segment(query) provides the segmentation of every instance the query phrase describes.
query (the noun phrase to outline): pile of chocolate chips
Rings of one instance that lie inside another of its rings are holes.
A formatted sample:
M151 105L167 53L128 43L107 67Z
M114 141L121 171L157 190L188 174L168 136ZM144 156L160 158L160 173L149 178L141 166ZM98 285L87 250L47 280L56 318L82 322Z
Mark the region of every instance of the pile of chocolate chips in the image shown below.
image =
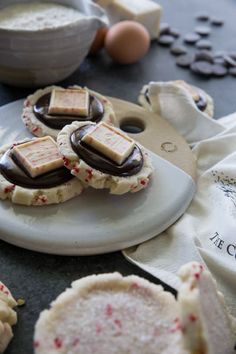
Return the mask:
M209 24L213 26L223 26L224 22L221 18L214 17L210 18L208 14L204 13L195 15L198 21L208 23L208 25L205 24L196 26L193 32L185 34L182 39L184 44L180 43L176 43L177 38L180 38L180 31L172 27L167 23L162 23L160 27L160 36L158 40L158 43L163 46L170 47L170 53L177 57L176 62L177 65L184 68L188 68L195 74L207 77L222 77L228 74L236 77L236 51L232 52L223 51L213 52L212 49L212 43L208 38L211 32L211 28ZM193 53L189 51L186 45L193 47L196 51Z

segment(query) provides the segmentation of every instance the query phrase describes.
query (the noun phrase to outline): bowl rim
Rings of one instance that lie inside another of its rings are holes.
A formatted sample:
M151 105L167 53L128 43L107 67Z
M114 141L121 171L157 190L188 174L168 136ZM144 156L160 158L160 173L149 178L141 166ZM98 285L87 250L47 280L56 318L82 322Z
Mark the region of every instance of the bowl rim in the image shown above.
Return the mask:
M83 17L65 25L59 25L58 27L35 30L20 29L2 28L0 26L0 34L22 34L26 35L27 34L31 35L36 34L42 34L51 33L55 32L60 31L63 29L72 29L77 27L79 23L87 19L92 19L100 21L102 27L102 23L104 23L104 27L106 24L107 26L109 21L105 12L99 5L89 0L85 0L91 8L93 8L100 12L100 16L97 14L88 15L80 9L72 6L67 2L67 4L62 4L60 1L56 0L51 0L47 1L43 0L34 1L34 2L39 3L44 3L57 4L62 6L71 8L76 10L84 15L84 17ZM13 3L9 5L6 4L3 8L18 4L17 0L13 5ZM26 1L28 2L23 2L26 3L31 1Z

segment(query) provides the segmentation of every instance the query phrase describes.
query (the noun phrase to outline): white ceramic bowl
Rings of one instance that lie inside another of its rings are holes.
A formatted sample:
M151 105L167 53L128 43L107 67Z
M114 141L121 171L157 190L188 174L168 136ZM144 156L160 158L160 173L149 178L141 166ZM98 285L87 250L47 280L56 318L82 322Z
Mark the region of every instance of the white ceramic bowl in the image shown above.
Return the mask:
M10 30L0 29L0 82L18 86L42 86L55 83L65 78L71 74L79 67L89 50L98 28L108 24L108 20L104 12L99 6L88 0L49 0L50 3L56 3L74 8L85 14L87 16L72 24L54 29L39 31ZM35 2L39 0L0 0L0 10L5 7L14 4L22 2ZM48 2L42 0L39 2Z

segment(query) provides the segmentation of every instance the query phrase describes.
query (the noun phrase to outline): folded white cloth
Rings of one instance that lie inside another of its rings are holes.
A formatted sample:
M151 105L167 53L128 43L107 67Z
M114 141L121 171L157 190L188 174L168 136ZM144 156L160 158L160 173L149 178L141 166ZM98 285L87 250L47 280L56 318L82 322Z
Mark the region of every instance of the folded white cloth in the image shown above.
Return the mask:
M184 215L171 227L156 237L142 244L122 251L126 258L138 266L157 277L174 288L178 289L179 281L176 273L181 266L190 261L199 261L205 263L218 283L219 288L225 296L226 302L231 313L236 317L236 113L216 121L211 119L197 109L190 96L185 90L170 83L151 83L149 86L150 100L153 110L159 113L171 123L193 148L193 152L197 159L197 192L190 206Z

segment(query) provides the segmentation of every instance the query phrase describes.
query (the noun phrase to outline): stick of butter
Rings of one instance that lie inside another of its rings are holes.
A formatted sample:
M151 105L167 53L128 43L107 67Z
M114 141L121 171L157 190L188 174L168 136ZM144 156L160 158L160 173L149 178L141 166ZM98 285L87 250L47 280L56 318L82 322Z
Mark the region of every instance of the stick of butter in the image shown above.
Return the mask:
M54 140L49 136L39 138L28 142L17 145L13 147L12 152L15 157L23 166L27 171L31 177L35 177L58 168L63 166L63 160L60 154L56 144Z
M48 110L49 114L54 114L78 116L89 116L89 92L85 89L65 89L57 88L52 90L50 102Z
M124 134L119 130L103 122L101 122L90 132L84 135L81 141L92 147L98 151L118 164L121 165L128 156L130 155L134 148L135 144L134 140Z
M97 2L100 6L104 7L108 15L109 19L112 24L125 20L132 20L141 23L148 30L151 39L157 39L159 36L160 22L162 11L162 7L154 1L148 0L97 0Z

